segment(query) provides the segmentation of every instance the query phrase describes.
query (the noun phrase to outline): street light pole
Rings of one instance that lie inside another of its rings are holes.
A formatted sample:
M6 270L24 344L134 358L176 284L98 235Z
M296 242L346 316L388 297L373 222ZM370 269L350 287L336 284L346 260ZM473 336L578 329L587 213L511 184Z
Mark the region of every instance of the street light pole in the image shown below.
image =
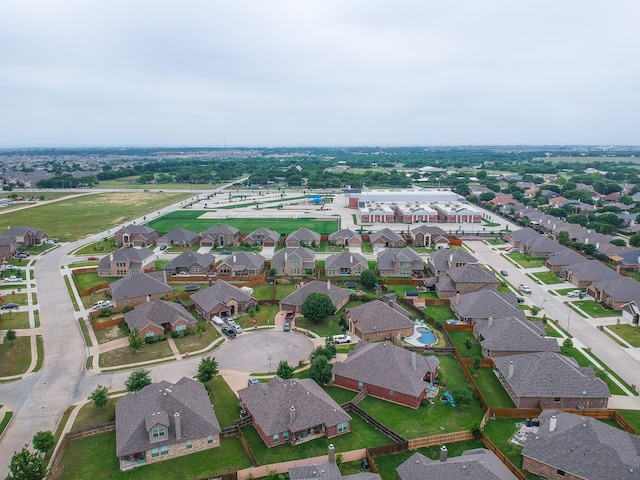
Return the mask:
M571 312L571 308L569 307L568 321L567 328L567 333L569 333L570 323Z

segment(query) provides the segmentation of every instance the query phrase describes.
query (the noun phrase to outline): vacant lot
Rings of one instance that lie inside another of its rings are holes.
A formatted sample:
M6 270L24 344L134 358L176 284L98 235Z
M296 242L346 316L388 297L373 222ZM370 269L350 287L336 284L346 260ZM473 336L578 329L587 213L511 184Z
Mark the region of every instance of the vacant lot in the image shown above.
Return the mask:
M0 230L4 230L10 226L25 225L25 212L28 212L28 224L45 231L49 236L58 238L62 241L72 241L123 223L129 220L155 211L162 207L176 203L190 195L186 193L155 193L131 192L129 193L106 193L83 196L39 206L23 211L9 212L0 216Z
M166 233L175 228L180 227L196 232L201 232L212 226L220 224L230 225L239 229L240 233L247 234L261 227L265 227L283 234L288 234L300 228L305 227L321 234L333 233L339 229L339 218L332 220L325 220L310 218L291 219L287 218L239 218L217 219L199 219L206 212L189 210L180 210L168 214L149 223L150 227L155 229L160 233Z

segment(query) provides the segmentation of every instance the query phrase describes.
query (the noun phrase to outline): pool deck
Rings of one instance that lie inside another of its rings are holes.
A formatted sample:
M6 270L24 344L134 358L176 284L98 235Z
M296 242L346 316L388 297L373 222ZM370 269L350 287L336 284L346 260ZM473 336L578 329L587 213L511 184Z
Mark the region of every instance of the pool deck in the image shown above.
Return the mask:
M432 331L435 337L436 334L433 329L423 323L416 323L414 327L414 334L409 337L404 337L404 341L414 346L423 347L429 347L433 344L424 344L419 341L422 335L418 330L418 328L427 328Z

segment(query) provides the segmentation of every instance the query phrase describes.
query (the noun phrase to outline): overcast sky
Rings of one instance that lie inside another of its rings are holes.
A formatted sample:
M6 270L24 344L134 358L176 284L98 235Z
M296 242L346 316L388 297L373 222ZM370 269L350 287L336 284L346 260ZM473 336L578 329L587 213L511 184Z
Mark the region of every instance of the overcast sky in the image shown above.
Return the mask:
M0 147L47 146L218 146L538 144L640 144L640 1L602 1L484 0L454 1L303 0L291 1L34 0L26 1L0 0Z

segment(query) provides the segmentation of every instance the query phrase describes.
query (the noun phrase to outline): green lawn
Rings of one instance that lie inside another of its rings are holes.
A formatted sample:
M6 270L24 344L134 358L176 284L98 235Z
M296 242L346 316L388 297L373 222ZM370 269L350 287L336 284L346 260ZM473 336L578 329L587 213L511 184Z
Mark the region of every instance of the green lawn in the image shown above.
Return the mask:
M219 422L222 428L233 425L240 415L240 409L238 399L221 375L218 375L209 382L211 389L209 396Z
M607 325L608 330L609 329L625 340L634 347L640 347L640 332L639 328L628 324L621 324L617 325Z
M337 452L353 450L358 448L373 447L394 443L390 439L364 421L356 414L352 413L351 432L328 439L323 437L294 446L288 443L268 448L264 443L253 426L246 427L242 429L246 439L254 455L260 464L268 464L297 459L326 455L329 443L334 445Z
M151 221L148 225L161 233L166 233L174 228L180 227L197 232L201 232L214 225L225 224L238 228L240 233L247 234L261 227L265 227L283 234L287 234L304 227L321 234L329 234L339 230L339 218L329 220L306 218L293 219L285 218L238 218L216 219L199 219L204 211L180 210L168 214L158 219ZM229 216L233 216L231 210Z
M562 338L562 335L552 326L548 323L544 325L545 331L545 335L548 337Z
M100 355L99 363L100 367L114 367L128 365L134 363L159 359L172 356L173 354L167 341L150 344L145 344L141 350L136 353L127 346L104 353Z
M475 424L479 423L484 413L478 401L474 398L470 404L453 407L446 405L437 398L434 399L434 405L421 406L416 410L368 396L358 406L399 434L407 438L419 438L440 433L459 431L472 428ZM464 388L471 389L456 359L451 355L439 355L441 382L446 382L446 387L441 386L441 394L446 389Z
M198 351L208 346L215 340L221 336L221 334L217 329L207 322L201 317L196 315L200 332L181 337L175 338L174 341L179 352L182 354Z
M578 301L571 302L579 307L579 308L592 317L614 317L622 315L620 310L615 310L605 309L602 305L589 300L576 300Z
M162 183L150 184L138 182L140 176L129 176L120 178L99 181L98 188L103 189L127 189L142 190L146 189L163 190L191 190L192 195L219 187L219 184L195 184L174 182L170 183Z
M304 317L296 317L294 322L296 327L307 329L321 336L325 337L343 333L338 323L343 312L347 309L353 308L362 304L361 302L350 300L340 311L317 324L315 324Z
M30 328L28 312L19 312L9 311L0 315L0 329L4 330L13 329L26 329Z
M416 292L416 286L412 285L389 285L387 291L387 293L395 292L399 297L404 298L406 292ZM439 298L436 292L418 292L418 297L421 298L435 299Z
M640 432L640 411L636 410L618 410L618 413L622 415L625 420L634 428L635 428L636 432Z
M91 256L96 255L104 255L120 247L114 243L114 237L112 236L110 237L106 237L96 242L86 245L79 249L74 252L75 255L87 255Z
M189 196L189 193L167 193L120 192L116 193L104 193L81 196L49 204L41 205L28 210L29 223L46 232L51 237L56 237L63 241L71 241L86 237L89 234L104 230L125 223L130 219L145 215L177 202ZM20 211L6 213L0 216L0 230L4 230L11 225L20 225L24 224L25 213Z
M471 331L447 331L453 342L455 347L462 357L475 358L482 358L482 349L480 343L476 339ZM471 349L467 351L467 349L464 343L467 338L471 341Z
M121 277L99 277L97 272L87 272L85 273L75 273L73 276L78 290L86 290L93 287L103 284L107 284L117 280Z
M520 253L511 253L507 256L516 262L524 268L536 268L544 266L545 262L545 258L533 257L531 255Z
M494 373L492 368L485 367L475 370L472 366L469 370L474 377L475 383L490 407L503 408L515 408L515 405Z
M25 337L19 336L13 343L5 339L0 345L0 377L18 375L26 372L31 362L31 356L30 337Z
M571 348L561 347L561 353L567 356L574 358L578 364L582 367L592 367L597 374L600 369L593 364L580 350L574 347ZM611 394L616 395L627 395L610 377L611 376L605 375L607 376L599 376L607 385ZM607 366L603 364L603 366Z
M341 405L350 401L356 396L357 392L334 386L326 386L322 388L340 405Z
M90 428L110 422L115 420L115 405L120 397L116 398L110 398L105 406L100 408L95 407L92 403L88 403L82 406L78 413L71 429L71 431L76 431Z
M141 467L125 472L120 472L118 460L115 454L115 431L86 438L69 444L62 458L60 465L61 473L59 477L68 480L104 479L143 480L155 480L159 478L166 480L194 480L202 478L210 478L223 473L228 473L252 466L251 461L237 438L228 438L221 441L220 447Z
M8 411L10 412L5 412L3 419L0 422L0 436L2 435L5 429L8 425L13 415L13 412Z
M432 318L436 324L444 324L449 319L455 318L454 313L448 305L441 306L437 305L432 306L427 306L424 311L428 317Z
M564 281L557 276L554 272L548 271L550 272L539 272L530 274L539 280L544 284L554 284L563 283Z
M248 314L246 313L240 316L235 319L238 324L244 328L250 328L256 326L263 326L274 325L274 319L279 310L279 306L275 305L259 305L259 311L255 312L253 318Z
M284 284L268 285L268 284L253 286L254 292L252 296L258 300L269 300L272 298L279 300L281 300L291 293L296 290L296 284Z
M525 419L503 419L499 418L497 419L488 421L484 429L485 434L509 459L516 466L521 469L522 467L522 454L521 456L522 447L509 441L518 429L515 423L524 423Z

